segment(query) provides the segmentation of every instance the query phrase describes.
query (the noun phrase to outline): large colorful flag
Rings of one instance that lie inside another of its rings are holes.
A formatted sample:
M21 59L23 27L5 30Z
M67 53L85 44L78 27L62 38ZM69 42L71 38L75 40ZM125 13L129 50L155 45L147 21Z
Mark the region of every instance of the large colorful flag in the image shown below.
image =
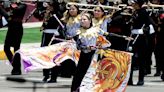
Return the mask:
M90 66L85 76L82 81L80 88L79 86L80 92L124 92L127 86L127 83L129 79L130 74L131 62L131 58L132 54L127 52L120 51L108 49L106 50L97 50L96 54L94 56Z
M126 89L129 78L131 65L131 61L132 53L130 53L122 51L107 49L97 49L95 53L91 62L91 64L88 70L82 81L80 88L79 86L80 92L124 92ZM50 46L37 48L27 49L21 49L16 53L20 53L21 57L21 61L23 62L25 72L30 71L37 69L51 68L57 65L58 65L68 59L72 59L77 65L79 58L80 54L80 50L77 50L75 42L71 41L66 41L64 42L58 43ZM103 47L110 45L108 41L104 40L101 36L98 38L98 42L97 44L102 46Z
M21 49L17 52L15 53L20 53L21 59L21 61L23 64L25 72L26 72L38 69L51 68L57 65L61 65L59 64L65 61L65 60L69 59L73 60L77 65L79 58L80 52L81 51L77 50L76 45L75 43L71 41L66 41L68 42L63 42L59 43L49 46L37 48L27 49Z
M61 65L59 64L65 61L65 60L70 59L76 63L74 64L77 64L79 59L80 53L80 52L81 51L77 50L76 43L74 40L67 40L55 38L56 40L60 40L64 42L62 42L52 45L44 47L28 49L21 49L15 53L19 53L21 57L21 61L23 64L25 72L26 72L38 69L42 69L55 67L57 65ZM101 45L101 47L105 47L104 48L108 46L109 48L110 44L109 41L106 40L103 36L99 36L97 40L97 45Z

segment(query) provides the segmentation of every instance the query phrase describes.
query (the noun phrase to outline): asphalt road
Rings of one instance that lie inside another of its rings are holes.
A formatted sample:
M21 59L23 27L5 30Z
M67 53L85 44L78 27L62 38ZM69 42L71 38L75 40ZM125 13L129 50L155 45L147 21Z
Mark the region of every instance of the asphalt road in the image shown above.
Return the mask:
M23 74L18 76L14 75L10 75L10 72L12 68L10 64L9 65L7 60L1 60L0 63L0 92L70 92L71 83L72 79L70 78L62 78L60 77L56 80L59 82L55 83L42 83L42 81L41 81L43 77L42 74L42 70L38 70L27 73L22 72L24 73ZM143 86L128 86L126 90L126 92L164 92L164 82L162 81L161 81L160 77L154 77L155 69L152 64L152 74L149 75L145 77L145 85ZM134 74L134 83L137 83L138 75L138 71L135 71ZM8 80L7 81L8 77L10 79L16 78L15 81L17 78L21 79L19 82Z

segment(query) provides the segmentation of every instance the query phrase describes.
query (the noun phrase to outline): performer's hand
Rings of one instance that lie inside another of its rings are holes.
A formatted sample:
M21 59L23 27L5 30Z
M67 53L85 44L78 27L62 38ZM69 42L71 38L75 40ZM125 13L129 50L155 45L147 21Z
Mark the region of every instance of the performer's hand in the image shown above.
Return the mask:
M130 40L135 40L131 37L125 37L125 40L132 41Z
M67 36L66 38L67 40L71 40L73 38L71 36Z
M149 7L153 5L151 2L148 2L147 4Z
M70 43L74 43L74 40L72 38L67 41Z
M160 32L161 28L159 27L158 26L157 32Z
M98 46L90 46L86 48L89 50L95 50L99 48Z
M105 37L106 36L110 34L108 32L104 32Z
M40 31L43 31L44 29L44 27L40 27Z
M18 5L14 3L10 5L12 6L11 7L14 9L18 7Z
M93 47L89 46L90 47L86 47L88 51L89 49L89 51L93 50Z
M56 63L55 62L56 66L61 66L61 64L60 63Z

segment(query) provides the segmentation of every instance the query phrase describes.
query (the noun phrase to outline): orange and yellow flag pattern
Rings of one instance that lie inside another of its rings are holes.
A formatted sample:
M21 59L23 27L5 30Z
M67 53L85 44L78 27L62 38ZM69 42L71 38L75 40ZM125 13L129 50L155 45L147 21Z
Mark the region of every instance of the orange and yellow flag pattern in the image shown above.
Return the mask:
M91 64L82 82L80 89L81 91L79 92L124 92L126 88L129 77L131 64L131 58L132 54L127 52L114 50L108 49L106 50L100 51L104 53L103 54L102 58L98 59L98 54L94 56ZM99 52L98 50L97 52Z

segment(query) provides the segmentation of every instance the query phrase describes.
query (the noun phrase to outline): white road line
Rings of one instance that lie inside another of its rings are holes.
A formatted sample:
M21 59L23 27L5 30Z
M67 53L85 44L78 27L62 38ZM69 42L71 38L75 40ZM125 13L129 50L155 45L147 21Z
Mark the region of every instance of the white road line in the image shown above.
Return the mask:
M145 81L144 86L164 86L164 82L160 81L162 82L146 82ZM65 83L66 82L71 83L72 81L72 79L70 78L60 78L60 77L56 80L60 83ZM42 82L42 79L40 78L22 78L28 81L26 82ZM5 76L3 77L4 76L0 77L0 80L6 80L6 77ZM134 86L136 83L138 82L134 82Z
M164 81L163 83L161 82L157 83L151 82L145 82L145 85L156 86L164 86Z

